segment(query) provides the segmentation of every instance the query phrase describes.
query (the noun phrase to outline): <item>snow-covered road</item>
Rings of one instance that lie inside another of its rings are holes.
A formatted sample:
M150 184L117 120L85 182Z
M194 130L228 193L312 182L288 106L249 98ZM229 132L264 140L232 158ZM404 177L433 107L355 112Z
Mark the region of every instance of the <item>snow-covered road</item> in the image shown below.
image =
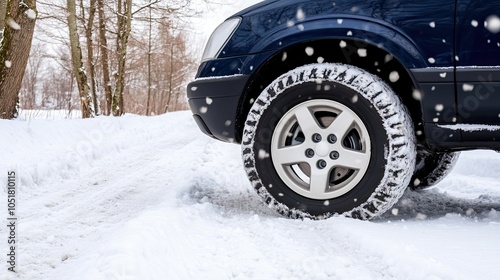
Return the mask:
M366 222L336 217L325 221L293 220L284 219L265 206L251 188L242 167L239 146L217 142L201 134L187 111L156 117L99 118L91 120L64 120L0 121L0 164L1 200L6 201L7 172L15 170L18 178L18 250L17 278L6 270L7 227L0 227L0 279L311 279L494 279L500 276L500 154L488 151L464 152L454 171L434 189L423 193L408 192L391 212L374 221ZM0 211L0 220L7 222L7 209L2 201Z

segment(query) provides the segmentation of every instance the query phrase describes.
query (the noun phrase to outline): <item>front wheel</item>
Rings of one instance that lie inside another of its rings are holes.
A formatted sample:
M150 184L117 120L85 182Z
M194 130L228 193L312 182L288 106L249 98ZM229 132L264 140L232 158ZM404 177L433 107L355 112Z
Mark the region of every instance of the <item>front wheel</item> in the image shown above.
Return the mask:
M250 110L244 129L242 145L244 163L248 176L254 187L265 202L287 217L321 219L337 214L360 219L370 219L386 211L400 198L409 182L415 166L415 142L412 123L407 111L393 91L379 78L356 67L338 64L315 64L294 69L275 80L263 91Z

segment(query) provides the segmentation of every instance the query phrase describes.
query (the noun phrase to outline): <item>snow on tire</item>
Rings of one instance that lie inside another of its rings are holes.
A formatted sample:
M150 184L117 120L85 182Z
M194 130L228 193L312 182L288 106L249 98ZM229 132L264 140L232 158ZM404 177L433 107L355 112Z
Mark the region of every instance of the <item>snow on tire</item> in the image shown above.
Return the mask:
M410 189L417 191L428 189L434 186L447 176L452 170L459 158L460 152L455 152L435 153L419 150L417 153L417 158L415 171L410 184Z
M260 95L249 112L243 132L242 153L245 168L250 181L265 203L283 215L292 218L324 219L337 214L360 219L370 219L390 209L402 195L409 183L414 170L416 153L413 125L406 108L389 86L376 76L353 66L338 64L313 64L294 69L274 80Z

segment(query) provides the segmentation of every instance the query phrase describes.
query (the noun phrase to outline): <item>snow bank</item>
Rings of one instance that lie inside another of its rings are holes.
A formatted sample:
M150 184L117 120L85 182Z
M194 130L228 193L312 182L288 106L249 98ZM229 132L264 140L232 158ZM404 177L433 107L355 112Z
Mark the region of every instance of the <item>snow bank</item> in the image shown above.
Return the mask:
M105 117L84 120L76 119L71 121L58 119L52 120L33 119L29 121L12 121L0 120L0 144L3 158L0 164L0 170L18 170L21 188L36 188L45 182L58 179L62 180L77 176L83 170L89 167L97 160L108 155L118 153L130 147L145 145L159 137L165 137L173 123L168 124L165 117L140 117L130 116L121 118ZM0 174L0 181L6 181L6 174Z

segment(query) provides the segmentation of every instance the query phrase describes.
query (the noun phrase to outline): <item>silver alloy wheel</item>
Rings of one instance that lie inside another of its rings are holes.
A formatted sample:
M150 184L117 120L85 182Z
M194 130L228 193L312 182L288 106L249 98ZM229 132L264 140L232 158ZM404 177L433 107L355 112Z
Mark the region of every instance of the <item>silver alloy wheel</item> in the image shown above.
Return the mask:
M370 164L371 152L371 143L369 134L365 125L356 113L341 103L325 99L318 99L304 102L289 110L280 120L273 133L271 143L271 158L274 166L279 176L288 187L300 195L311 199L326 200L335 198L343 195L355 188L365 175Z

